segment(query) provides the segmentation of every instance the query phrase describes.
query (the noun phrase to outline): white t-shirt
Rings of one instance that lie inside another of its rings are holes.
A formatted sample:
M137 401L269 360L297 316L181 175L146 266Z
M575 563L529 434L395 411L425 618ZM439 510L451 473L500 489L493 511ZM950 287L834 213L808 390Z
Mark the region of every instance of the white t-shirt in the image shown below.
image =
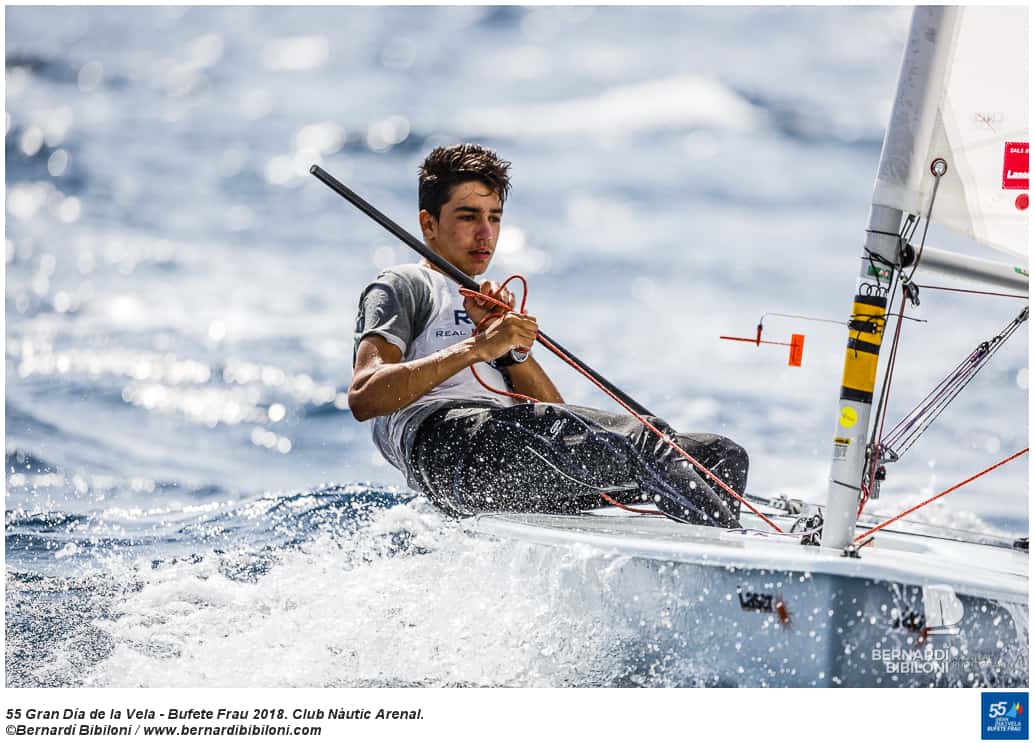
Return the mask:
M355 335L355 350L364 336L378 335L401 350L403 362L420 359L473 335L474 326L463 307L463 299L458 286L444 275L420 264L406 264L386 269L364 289L359 301ZM514 399L488 391L475 378L470 368L466 368L443 382L412 403L391 414L374 419L373 439L381 454L395 467L406 474L411 486L415 487L408 468L408 458L418 427L429 415L447 405L458 401L510 407ZM488 363L476 363L477 372L486 383L497 389L508 389L503 375Z

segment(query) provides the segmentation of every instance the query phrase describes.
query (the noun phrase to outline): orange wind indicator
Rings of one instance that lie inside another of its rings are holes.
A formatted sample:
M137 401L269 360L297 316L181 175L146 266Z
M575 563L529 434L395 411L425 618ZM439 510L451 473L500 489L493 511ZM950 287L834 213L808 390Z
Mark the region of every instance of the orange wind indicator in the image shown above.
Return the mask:
M790 348L788 365L798 367L802 366L803 353L805 337L803 334L792 334L790 343L766 340L762 339L763 326L759 323L755 338L728 336L722 335L719 339L752 343L758 347L762 344L786 346Z
M788 365L800 367L802 363L805 336L802 334L792 334L791 338L790 351Z

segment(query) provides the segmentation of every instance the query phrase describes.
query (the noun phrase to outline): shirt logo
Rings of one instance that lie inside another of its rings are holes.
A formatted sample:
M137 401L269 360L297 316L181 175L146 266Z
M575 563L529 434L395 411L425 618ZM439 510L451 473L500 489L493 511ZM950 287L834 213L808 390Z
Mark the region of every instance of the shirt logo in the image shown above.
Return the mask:
M463 324L474 325L465 310L454 310L454 324L457 325Z

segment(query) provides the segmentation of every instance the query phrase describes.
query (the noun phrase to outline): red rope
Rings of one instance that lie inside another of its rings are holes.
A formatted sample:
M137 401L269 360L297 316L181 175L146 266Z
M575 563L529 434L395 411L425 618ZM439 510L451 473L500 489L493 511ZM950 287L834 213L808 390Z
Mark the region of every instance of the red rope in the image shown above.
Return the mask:
M883 522L856 537L853 541L858 542L902 518L973 481L1001 466L1029 452L1029 446L978 473L962 481L918 504Z
M479 298L485 300L499 308L501 312L492 313L483 318L473 331L475 336L492 320L501 316L512 309L508 304L488 295L461 287L459 293L467 298ZM477 381L486 389L494 393L526 402L535 403L539 401L532 397L518 393L494 388L482 379L476 370L475 365L470 365L470 370ZM522 275L516 274L507 278L500 287L501 291L511 280L518 279L522 282L524 291L519 312L524 315L527 300L528 290L527 280ZM518 351L527 351L528 349L519 348Z
M684 450L673 440L589 374L577 363L539 333L536 338L559 358L584 376L658 437L726 492L737 500L779 533L783 533L780 528L712 472ZM485 299L507 311L511 310L510 306L494 298L471 290L459 289L462 296ZM524 284L525 290L520 312L524 314L527 297L527 281L521 275L515 275L506 279L499 289L504 288L512 279L519 278ZM531 402L539 402L532 398L515 393L501 392L504 394ZM475 330L475 335L478 330L489 318L485 317ZM605 500L611 500L601 493ZM481 382L475 371L475 377Z
M719 339L748 342L756 345L765 344L787 346L791 346L791 343L763 340L759 340L755 338L750 338L727 336L721 335Z
M622 503L612 498L605 493L601 492L600 497L604 500L612 505L627 511L639 514L654 516L665 516L664 512L658 512L660 511L635 508Z

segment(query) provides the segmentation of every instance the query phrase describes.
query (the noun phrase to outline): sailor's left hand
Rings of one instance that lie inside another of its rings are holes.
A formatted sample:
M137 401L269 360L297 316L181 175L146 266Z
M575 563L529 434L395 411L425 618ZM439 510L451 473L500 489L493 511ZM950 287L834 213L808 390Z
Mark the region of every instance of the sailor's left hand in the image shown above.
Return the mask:
M464 308L475 327L488 315L505 312L502 308L493 303L477 297L467 297L464 301ZM515 295L506 288L502 288L498 282L486 281L481 283L480 292L504 303L512 310L515 305Z

